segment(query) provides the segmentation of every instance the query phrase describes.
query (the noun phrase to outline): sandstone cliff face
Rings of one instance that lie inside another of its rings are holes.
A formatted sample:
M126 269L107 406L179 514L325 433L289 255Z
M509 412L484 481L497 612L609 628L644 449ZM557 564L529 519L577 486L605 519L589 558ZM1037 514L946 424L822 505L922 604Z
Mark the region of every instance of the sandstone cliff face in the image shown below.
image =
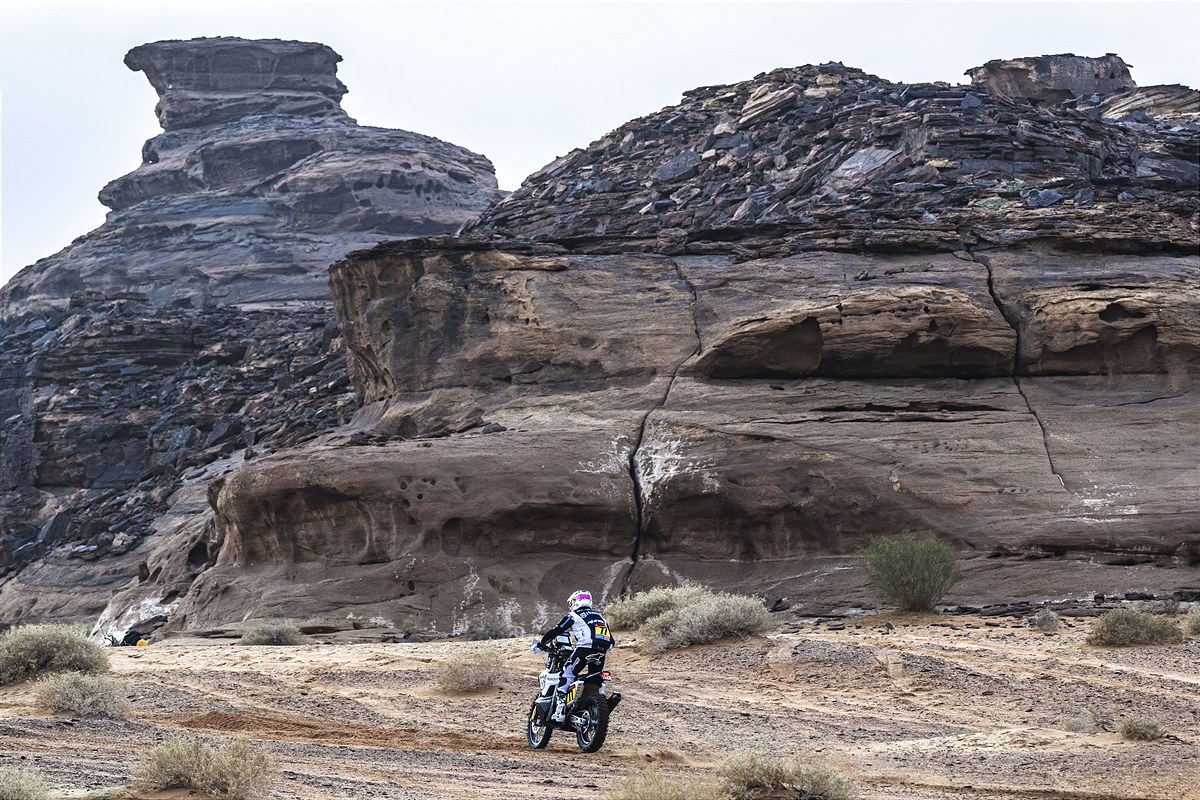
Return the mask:
M140 292L153 304L190 306L285 300L327 300L326 267L351 250L406 236L452 232L501 196L489 160L464 149L418 133L357 126L338 105L346 89L334 75L340 56L324 45L287 41L224 38L157 42L132 49L124 60L131 69L144 72L160 96L156 112L166 132L144 143L141 167L103 187L99 199L112 210L103 226L18 274L0 292L0 319L24 319L64 308L72 292Z
M144 72L159 94L158 116L166 132L146 143L140 168L103 188L100 198L113 209L105 224L61 252L23 270L0 293L0 622L95 618L126 583L131 625L162 616L218 554L206 489L213 478L242 462L299 442L348 421L357 404L346 377L346 357L331 309L326 272L329 263L355 248L419 233L451 232L500 195L486 158L418 133L359 127L339 107L345 88L334 75L339 56L324 45L272 40L204 39L147 44L129 51L126 65Z
M876 534L909 531L949 538L968 558L967 599L1194 587L1200 559L1200 409L1194 384L1200 369L1200 263L1197 258L1197 95L1132 89L1117 61L1054 57L1021 67L1035 73L991 91L987 68L974 86L896 85L836 64L775 71L745 83L690 91L680 105L634 122L548 166L483 215L466 238L386 244L335 264L331 280L352 381L364 404L350 427L299 451L254 461L212 486L221 556L178 607L177 626L216 624L245 608L395 617L412 613L451 630L482 608L502 605L521 623L537 624L546 607L583 580L601 597L682 577L780 597L817 611L869 600L845 556Z

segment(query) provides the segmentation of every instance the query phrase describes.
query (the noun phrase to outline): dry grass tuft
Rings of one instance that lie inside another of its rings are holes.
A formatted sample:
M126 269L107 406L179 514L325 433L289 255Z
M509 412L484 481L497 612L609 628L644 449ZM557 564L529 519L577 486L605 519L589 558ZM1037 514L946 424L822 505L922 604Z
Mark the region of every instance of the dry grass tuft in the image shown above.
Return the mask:
M1120 727L1120 732L1123 738L1138 741L1154 741L1163 737L1165 732L1156 721L1143 718L1133 717L1123 721Z
M832 767L743 752L730 757L720 767L724 790L735 800L752 800L764 793L785 795L791 800L853 800L857 795L857 789L851 780Z
M467 639L474 641L495 640L512 638L517 635L517 631L496 613L483 613L470 622L464 634Z
M296 646L305 644L308 640L296 625L288 623L268 623L255 626L244 633L237 644L253 646Z
M1149 644L1172 644L1182 642L1185 638L1182 630L1173 619L1137 611L1121 609L1104 613L1095 620L1087 637L1087 642L1093 645L1116 646L1125 646Z
M1190 608L1184 619L1184 625L1187 633L1191 635L1200 635L1200 603L1194 603Z
M224 800L240 800L266 794L275 781L277 772L274 760L268 753L244 740L232 740L214 747L196 738L174 737L148 751L135 768L134 786L150 790L187 789L201 792L204 796Z
M82 717L126 719L132 710L126 696L127 691L124 683L118 679L103 675L89 675L77 672L69 672L46 676L38 682L35 692L38 707L53 712L68 712Z
M450 694L458 694L476 691L496 684L504 674L505 663L501 654L492 648L484 646L477 646L461 654L462 656L439 664L434 683L440 691Z
M651 649L662 651L715 641L732 636L747 636L770 631L777 627L776 621L757 598L713 592L701 586L688 584L678 587L658 587L605 607L605 616L614 628L627 628L642 624L642 633Z
M630 773L613 783L605 795L606 800L726 800L727 796L713 784L697 781L678 775L664 776L654 764Z
M643 627L643 633L652 649L663 651L711 642L734 636L744 637L770 631L777 627L776 621L757 598L725 594L709 594L692 604L668 611L651 618Z
M0 797L4 800L46 800L49 795L49 788L39 774L29 769L20 768L0 767Z
M1061 726L1062 730L1077 733L1094 733L1098 730L1099 724L1095 715L1090 709L1082 709L1063 719Z
M85 673L107 672L110 668L108 656L103 647L87 638L87 629L79 626L56 624L14 628L0 636L0 685L8 685L55 672L75 671Z
M1030 625L1035 628L1043 632L1050 633L1058 631L1061 625L1061 621L1059 615L1049 608L1042 608L1030 618Z
M604 608L604 615L614 629L632 629L644 624L650 619L661 614L694 604L710 594L705 588L694 584L685 584L677 587L658 587L645 591L626 599L614 601Z

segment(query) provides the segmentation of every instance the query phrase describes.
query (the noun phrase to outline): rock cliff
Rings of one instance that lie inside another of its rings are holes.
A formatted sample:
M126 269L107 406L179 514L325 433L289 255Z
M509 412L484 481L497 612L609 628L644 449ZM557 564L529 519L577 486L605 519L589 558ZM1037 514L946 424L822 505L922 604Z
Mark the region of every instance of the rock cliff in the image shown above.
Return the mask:
M296 450L256 460L212 484L219 555L176 608L175 626L213 625L245 611L386 618L416 615L445 629L461 629L480 608L500 608L521 624L539 624L552 604L582 580L602 597L682 577L778 597L815 612L870 600L847 556L875 534L908 531L948 538L964 553L970 578L957 598L1007 599L1196 586L1200 560L1200 408L1194 383L1200 368L1197 92L1176 87L1134 88L1120 59L1060 56L987 65L970 85L897 85L836 63L774 71L743 83L688 91L681 104L633 122L544 168L457 238L384 244L336 263L330 277L351 378L363 405L350 426Z
M156 112L165 132L144 143L140 167L103 187L99 199L112 210L103 225L59 252L23 270L0 291L0 319L27 319L65 308L72 293L80 291L107 293L140 292L155 306L178 305L201 309L204 305L289 300L328 300L327 265L354 249L405 236L450 233L500 197L491 163L484 157L434 138L410 132L358 126L339 106L346 89L335 76L339 56L325 45L286 41L220 38L158 42L133 48L124 61L132 70L144 72L160 97Z
M142 166L100 191L112 213L101 227L15 276L0 295L0 622L96 618L118 587L149 581L165 586L147 608L158 609L217 557L206 490L213 477L241 462L296 443L347 421L358 404L349 387L344 349L332 313L326 275L329 263L356 248L419 233L451 232L500 196L487 158L420 134L357 126L338 105L346 89L335 76L339 56L323 44L222 38L150 43L129 51L125 64L145 74L160 95L157 111L165 132L145 143ZM161 614L136 612L134 622Z

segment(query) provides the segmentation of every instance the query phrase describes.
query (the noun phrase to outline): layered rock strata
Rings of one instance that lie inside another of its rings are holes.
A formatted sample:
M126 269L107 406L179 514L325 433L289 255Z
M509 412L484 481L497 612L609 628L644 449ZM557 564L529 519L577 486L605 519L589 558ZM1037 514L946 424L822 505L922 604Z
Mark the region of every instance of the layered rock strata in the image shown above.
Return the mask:
M127 299L76 305L73 314L54 328L30 324L0 340L0 405L6 435L0 452L0 621L97 617L116 590L135 578L150 579L147 548L164 529L163 519L192 483L199 483L198 530L172 545L193 575L209 564L205 490L218 465L241 462L300 442L350 419L358 404L346 377L344 349L324 305L252 311L216 307L199 313L157 310L140 301Z
M1078 82L1093 69L1117 63L1053 57L1034 98L1013 96L1022 85L897 86L836 64L777 71L741 84L690 91L681 105L633 122L543 170L471 228L470 238L385 244L335 264L330 277L354 385L364 404L349 433L247 465L213 487L222 555L178 609L180 626L215 624L246 605L276 611L282 601L316 615L343 610L384 619L415 613L444 630L463 627L478 609L500 607L519 623L537 625L551 602L583 580L602 597L684 577L779 598L816 612L871 600L849 555L876 534L910 532L947 538L964 554L970 578L959 596L995 600L1197 587L1200 563L1200 408L1194 383L1200 371L1200 261L1197 257L1197 124L1184 116L1107 118L1103 110L1138 97L1174 98L1165 107L1187 109L1196 97ZM1048 103L1058 75L1073 99Z
M393 238L452 232L500 197L491 163L484 157L434 138L404 131L358 126L339 106L346 89L336 77L337 54L324 45L289 41L222 38L151 43L132 49L124 60L131 70L144 72L160 96L156 112L165 132L144 143L140 167L103 187L99 199L112 210L104 224L63 250L23 270L0 291L0 319L25 319L64 309L73 292L140 292L153 304L187 306L287 300L328 300L325 268L347 252Z
M103 188L100 198L113 210L103 226L20 273L0 292L0 622L95 618L119 587L155 584L153 600L131 613L138 625L161 614L217 556L206 492L210 480L237 464L346 423L355 405L328 293L326 267L350 250L419 233L451 232L500 196L487 158L420 134L357 126L338 105L346 89L336 77L337 54L323 44L222 38L150 43L130 50L125 63L146 75L159 94L158 115L165 132L145 143L141 167Z
M333 275L356 384L366 403L352 428L369 439L333 438L247 465L213 486L222 556L180 606L179 625L217 625L245 603L274 614L295 607L317 616L349 609L366 619L417 615L446 631L469 624L475 613L517 600L516 621L536 624L540 600L555 598L584 575L604 597L682 577L781 597L818 611L870 600L844 558L879 532L935 533L954 542L993 585L974 596L1013 600L1048 594L1172 589L1194 584L1200 551L1195 523L1200 414L1194 388L1195 342L1153 345L1160 360L1136 361L1141 318L1105 322L1112 349L1082 347L1105 309L1136 302L1124 282L1132 269L1173 277L1174 312L1192 329L1200 317L1195 259L1181 257L1087 257L1089 284L1081 301L1026 309L1021 281L1037 282L1041 294L1072 293L1075 275L1054 277L1052 267L1080 268L1080 257L1011 247L973 256L812 254L740 262L731 256L588 255L545 244L496 246L448 240L382 247L339 264ZM1023 573L1030 557L1059 559L1059 568L1030 583ZM1132 579L1126 566L1099 575L1090 565L1172 565ZM1071 369L1050 371L1033 355L1048 351ZM878 271L865 290L853 276Z

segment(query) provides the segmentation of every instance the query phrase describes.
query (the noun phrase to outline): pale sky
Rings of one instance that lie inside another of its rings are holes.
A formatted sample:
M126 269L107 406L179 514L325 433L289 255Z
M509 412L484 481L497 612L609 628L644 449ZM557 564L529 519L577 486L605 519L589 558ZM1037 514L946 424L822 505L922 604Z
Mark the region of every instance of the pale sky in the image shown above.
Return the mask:
M1200 87L1200 2L852 2L418 2L373 0L0 0L0 281L103 223L106 210L95 197L105 183L138 167L142 142L160 132L153 112L156 96L143 74L131 72L121 63L128 49L149 41L215 36L323 41L344 57L337 73L349 89L342 106L362 124L411 130L465 146L492 159L502 188L514 189L526 175L573 148L584 146L628 120L679 102L682 92L698 86L736 82L778 67L838 61L897 82L964 81L963 71L993 59L1069 52L1093 57L1114 51L1125 59L1140 86L1171 82Z

